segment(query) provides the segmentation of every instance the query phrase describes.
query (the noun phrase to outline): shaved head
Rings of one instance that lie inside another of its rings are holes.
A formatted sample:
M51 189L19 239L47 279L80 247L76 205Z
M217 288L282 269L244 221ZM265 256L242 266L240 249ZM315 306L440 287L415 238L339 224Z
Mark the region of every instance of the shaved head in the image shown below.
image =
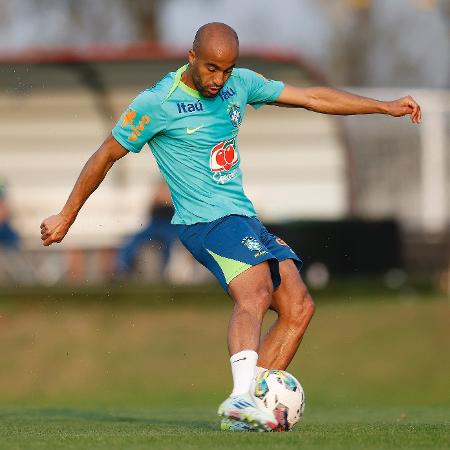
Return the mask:
M193 46L188 55L189 64L188 69L182 74L182 81L192 88L196 89L203 97L215 97L226 83L232 72L239 54L239 43L237 34L234 29L224 23L215 22L204 25L198 29L193 42Z
M238 36L235 30L226 24L218 22L213 22L204 25L197 30L193 43L193 51L198 54L207 49L213 47L223 50L230 47L238 53L239 41Z

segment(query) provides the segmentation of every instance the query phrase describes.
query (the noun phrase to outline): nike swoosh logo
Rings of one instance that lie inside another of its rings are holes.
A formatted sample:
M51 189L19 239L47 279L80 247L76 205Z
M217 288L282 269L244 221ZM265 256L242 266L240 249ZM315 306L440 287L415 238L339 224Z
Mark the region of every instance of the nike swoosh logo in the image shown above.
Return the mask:
M186 128L186 133L188 134L192 134L204 127L204 125L201 125L195 128Z
M233 361L233 363L235 363L239 361L245 360L248 358L244 357L242 358L241 358L237 360Z

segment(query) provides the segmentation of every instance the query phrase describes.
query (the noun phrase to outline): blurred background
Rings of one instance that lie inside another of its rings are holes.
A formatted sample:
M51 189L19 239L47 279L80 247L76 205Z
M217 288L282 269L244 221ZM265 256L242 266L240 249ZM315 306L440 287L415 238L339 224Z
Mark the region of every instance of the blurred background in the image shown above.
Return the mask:
M158 171L149 150L119 163L85 207L63 244L43 250L39 238L40 220L61 209L84 162L94 152L135 94L183 64L195 32L202 23L218 20L231 24L240 36L242 52L240 63L273 78L299 85L329 84L381 99L392 99L411 93L424 107L424 122L417 128L405 118L397 120L381 116L339 118L268 107L257 113L250 112L240 134L246 190L266 224L292 244L305 260L305 273L312 283L324 283L334 275L386 275L388 282L401 284L412 274L423 274L443 289L449 291L450 228L449 87L450 72L449 29L450 6L448 0L388 0L287 1L275 13L258 0L247 1L236 11L233 1L145 1L99 0L93 1L3 0L0 5L0 107L2 112L0 166L2 204L8 204L9 232L2 232L1 282L53 284L63 282L88 283L109 281L119 275L117 250L131 245L121 271L144 282L161 281L188 283L210 281L210 277L190 260L176 241L166 251L164 238L148 235L152 198L158 189ZM143 238L129 242L140 231Z
M383 116L333 117L304 111L269 107L249 112L239 137L246 191L266 225L290 244L305 260L304 276L321 306L305 343L304 357L293 366L304 375L317 402L391 402L414 403L414 395L421 390L423 404L448 404L449 363L438 356L448 348L448 298L450 294L450 79L449 0L284 0L274 9L268 0L247 0L238 4L231 0L0 0L0 299L4 364L11 364L17 376L0 372L3 399L11 401L88 401L120 402L123 394L128 404L148 402L145 392L157 399L183 391L194 398L220 400L227 378L225 327L230 305L214 284L213 278L188 255L170 231L171 204L149 149L117 162L99 189L91 196L63 243L43 249L38 228L43 219L61 209L85 161L96 150L135 95L184 63L196 29L208 21L222 21L234 27L241 39L240 65L298 86L331 85L388 101L410 93L423 107L423 123L416 127L407 118L395 119ZM193 376L204 342L222 349L211 357L218 360L195 385L185 380L161 393L142 374L151 370L141 353L149 353L168 370L182 368ZM169 363L158 343L161 337L177 359ZM337 356L348 343L355 350L342 360ZM432 390L423 390L424 377L433 378ZM344 368L347 363L356 369L350 375ZM125 378L134 380L133 386L124 383ZM378 387L388 393L379 398ZM417 359L416 349L427 356Z

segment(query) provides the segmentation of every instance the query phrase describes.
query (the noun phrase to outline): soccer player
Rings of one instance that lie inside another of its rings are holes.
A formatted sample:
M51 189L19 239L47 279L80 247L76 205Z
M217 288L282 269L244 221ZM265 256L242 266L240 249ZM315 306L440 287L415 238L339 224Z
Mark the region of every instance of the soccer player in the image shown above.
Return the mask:
M258 108L266 104L303 108L319 113L344 115L379 113L398 117L408 115L415 124L421 122L420 106L409 96L393 101L380 101L325 87L298 88L268 79L248 69L235 68L239 50L238 36L232 28L222 23L208 23L198 30L188 57L188 64L169 74L152 87L140 93L121 117L109 136L86 163L62 211L44 220L41 225L41 238L45 247L63 239L89 195L96 189L115 162L126 155L139 152L147 142L171 191L175 209L172 223L176 225L180 239L195 258L212 272L234 303L228 330L228 344L234 386L230 397L221 404L218 412L222 419L221 429L237 430L273 430L278 424L273 416L257 408L249 393L250 384L256 373L264 368L286 369L295 354L314 312L314 304L299 274L301 260L285 242L268 232L258 219L252 204L243 191L237 140L240 125L247 105ZM261 322L269 307L279 315L265 338L260 342Z

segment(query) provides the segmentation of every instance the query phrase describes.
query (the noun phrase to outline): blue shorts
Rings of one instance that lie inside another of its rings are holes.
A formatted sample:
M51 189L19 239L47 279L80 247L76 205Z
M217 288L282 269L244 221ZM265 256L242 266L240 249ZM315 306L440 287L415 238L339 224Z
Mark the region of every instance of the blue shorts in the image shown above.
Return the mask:
M278 288L281 282L279 270L279 262L288 259L292 259L299 270L302 264L301 260L289 246L281 239L268 232L264 226L258 218L235 215L229 215L211 222L201 223L190 225L176 225L179 238L184 245L199 262L211 271L218 280L225 291L228 291L228 285L237 276L249 268L265 261L269 263L274 289Z

